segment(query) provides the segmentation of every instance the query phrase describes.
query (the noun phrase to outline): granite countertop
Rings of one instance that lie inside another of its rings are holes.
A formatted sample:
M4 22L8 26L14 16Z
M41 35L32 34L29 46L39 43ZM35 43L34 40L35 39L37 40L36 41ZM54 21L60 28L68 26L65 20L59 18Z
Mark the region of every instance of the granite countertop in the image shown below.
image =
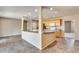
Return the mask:
M26 31L29 32L38 33L38 31Z
M38 33L38 30L27 30L26 32Z
M44 34L49 33L55 33L56 31L51 30L47 30L47 29L43 31Z

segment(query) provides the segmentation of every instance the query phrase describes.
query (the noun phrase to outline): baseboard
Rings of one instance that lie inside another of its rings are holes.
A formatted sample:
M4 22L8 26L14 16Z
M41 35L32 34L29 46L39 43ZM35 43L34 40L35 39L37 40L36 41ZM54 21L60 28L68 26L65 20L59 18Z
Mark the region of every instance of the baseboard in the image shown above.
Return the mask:
M14 34L12 35L8 35L0 36L1 37L7 37L14 36L18 36L22 34Z

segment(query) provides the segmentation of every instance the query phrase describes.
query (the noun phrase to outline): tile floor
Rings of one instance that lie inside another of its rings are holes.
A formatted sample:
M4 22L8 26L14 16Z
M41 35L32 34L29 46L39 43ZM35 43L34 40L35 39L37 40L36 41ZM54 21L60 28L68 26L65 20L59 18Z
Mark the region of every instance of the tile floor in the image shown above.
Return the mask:
M64 39L60 39L56 42L52 43L51 45L46 48L42 50L40 50L33 46L24 40L20 38L22 37L19 35L15 36L12 36L8 37L0 38L0 53L79 53L79 41L75 41L74 47L73 48L69 48L67 47Z

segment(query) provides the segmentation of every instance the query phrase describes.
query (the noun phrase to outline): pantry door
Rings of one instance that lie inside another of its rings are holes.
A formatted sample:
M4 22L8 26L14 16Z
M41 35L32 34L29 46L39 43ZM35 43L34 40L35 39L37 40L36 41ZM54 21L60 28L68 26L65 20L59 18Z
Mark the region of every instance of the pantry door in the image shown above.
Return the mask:
M65 21L65 32L68 33L72 32L71 26L72 28L71 21Z

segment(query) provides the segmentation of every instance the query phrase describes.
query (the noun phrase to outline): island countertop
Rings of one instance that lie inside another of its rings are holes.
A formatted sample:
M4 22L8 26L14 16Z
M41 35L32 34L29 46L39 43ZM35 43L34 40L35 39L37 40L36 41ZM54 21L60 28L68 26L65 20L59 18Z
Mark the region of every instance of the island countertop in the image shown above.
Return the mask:
M49 33L55 33L57 31L53 30L46 30L48 29L44 30L43 31L44 34Z

